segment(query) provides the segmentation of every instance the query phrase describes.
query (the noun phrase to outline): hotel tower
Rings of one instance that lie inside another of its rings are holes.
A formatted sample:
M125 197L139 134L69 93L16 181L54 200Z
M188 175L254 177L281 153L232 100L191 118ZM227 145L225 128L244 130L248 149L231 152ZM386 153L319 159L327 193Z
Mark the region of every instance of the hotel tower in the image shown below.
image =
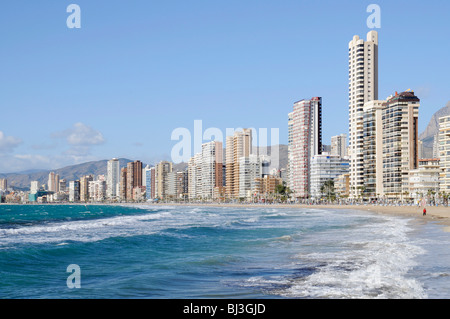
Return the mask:
M367 33L367 40L360 39L356 34L349 43L349 143L350 171L350 197L354 198L358 196L364 188L364 130L363 123L364 103L378 99L378 34L375 30Z
M302 100L294 103L293 112L289 114L290 128L292 136L292 142L289 148L289 165L290 183L295 198L302 199L310 197L310 186L311 182L310 177L311 166L310 166L312 156L322 154L322 97L314 97L309 100Z

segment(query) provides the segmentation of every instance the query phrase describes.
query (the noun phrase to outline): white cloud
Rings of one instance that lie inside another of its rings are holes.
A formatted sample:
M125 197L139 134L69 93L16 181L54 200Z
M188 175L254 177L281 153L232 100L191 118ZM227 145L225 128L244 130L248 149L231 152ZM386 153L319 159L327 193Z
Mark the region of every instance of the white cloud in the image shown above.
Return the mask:
M18 145L22 143L22 140L10 136L6 136L0 130L0 173L8 173L21 171L29 169L57 169L65 166L99 159L91 154L92 148L101 144L106 143L102 133L82 123L75 123L73 126L66 130L54 133L50 136L55 139L58 139L64 143L54 140L50 143L43 142L42 144L30 146L34 150L38 150L52 151L53 155L47 154L15 154L13 152ZM60 148L65 146L60 144L65 144L66 150Z
M56 132L51 135L54 138L59 138L64 139L70 147L69 149L62 153L63 156L67 156L78 160L81 158L89 156L91 153L91 147L97 145L103 144L105 140L102 133L85 124L79 122L74 124L71 128L60 132Z
M0 154L2 154L11 153L18 145L22 143L22 140L18 138L10 136L5 136L5 135L1 130L0 132Z
M64 131L60 132L53 133L51 137L60 138L65 138L68 144L74 146L84 146L104 144L105 140L101 132L95 130L91 127L84 124L80 122L76 123L70 128Z
M32 154L9 154L0 156L0 173L8 173L19 172L25 170L36 168L43 169L48 169L52 167L53 161L51 158L44 156Z

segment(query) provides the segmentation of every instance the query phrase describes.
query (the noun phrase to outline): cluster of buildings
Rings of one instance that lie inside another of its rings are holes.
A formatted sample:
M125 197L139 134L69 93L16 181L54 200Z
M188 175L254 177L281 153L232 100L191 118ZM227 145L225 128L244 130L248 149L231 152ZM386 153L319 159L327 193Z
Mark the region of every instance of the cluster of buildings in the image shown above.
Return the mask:
M203 144L200 152L191 157L185 170L174 171L172 162L163 161L153 166L145 166L138 160L127 163L126 167L120 167L118 158L107 161L107 175L83 176L78 180L68 182L53 172L49 174L47 185L41 185L36 181L31 182L28 200L32 202L40 201L99 202L103 201L122 202L137 202L153 200L215 201L222 200L234 200L260 202L274 199L274 195L280 193L280 184L284 195L296 202L314 199L321 199L333 192L333 198L381 200L417 200L439 196L448 198L450 191L450 115L439 118L439 133L435 136L433 158L423 158L422 142L418 140L418 129L420 100L411 89L395 93L381 101L378 96L378 32L369 31L365 40L355 35L348 45L348 134L332 136L330 146L322 144L322 97L314 97L295 102L292 111L288 115L288 164L286 170L271 169L271 156L257 154L253 150L251 129L243 129L226 138L226 146L217 140ZM0 192L7 190L7 180L0 180Z
M252 136L252 129L243 129L240 131L236 131L232 136L227 136L226 140L225 153L222 142L214 141L202 144L202 150L191 158L188 164L188 196L189 200L242 200L254 202L264 202L272 199L277 193L277 186L283 183L280 170L275 169L271 169L271 163L270 156L266 155L260 155L253 153Z
M429 159L422 158L421 143L418 139L418 124L420 100L410 89L400 93L396 92L384 100L378 100L378 35L376 31L369 31L366 41L355 35L349 43L348 59L349 63L349 124L348 147L345 134L332 137L332 154L323 152L321 130L322 98L316 97L294 103L293 112L288 114L289 141L289 162L288 167L289 185L296 200L300 200L322 197L324 180L333 180L336 196L343 198L357 199L364 198L374 200L404 200L421 199L429 195L447 197L450 192L449 182L450 174L449 152L450 148L450 127L449 116L440 118L440 130L435 140L435 158Z
M168 197L179 198L187 192L187 172L172 172L172 162L165 161L158 163L154 168L148 165L144 167L142 162L138 160L129 163L124 167L120 167L118 158L113 158L107 162L107 171L106 175L86 175L77 180L71 181L67 183L65 179L59 179L59 175L51 172L47 184L41 185L36 181L31 182L29 197L29 202L143 202L149 199L166 198Z

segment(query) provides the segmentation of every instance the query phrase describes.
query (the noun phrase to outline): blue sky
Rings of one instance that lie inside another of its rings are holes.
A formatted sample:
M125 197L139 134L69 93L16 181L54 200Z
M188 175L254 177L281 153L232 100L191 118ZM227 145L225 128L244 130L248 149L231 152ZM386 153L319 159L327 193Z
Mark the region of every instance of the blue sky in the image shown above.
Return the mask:
M446 0L428 1L387 1L213 0L164 1L44 0L40 1L3 0L0 16L0 173L40 168L50 169L92 160L122 157L150 162L170 158L171 149L177 142L171 140L172 131L181 126L193 132L195 120L203 120L203 129L214 127L221 129L243 127L280 128L280 143L287 144L287 114L295 101L316 96L323 97L323 142L329 145L331 136L348 132L348 43L355 34L364 37L370 29L366 26L368 4L375 3L381 7L381 27L379 31L379 98L383 99L396 91L412 88L421 100L419 124L421 131L426 127L433 113L449 102L450 3ZM77 3L81 9L81 29L67 29L67 5Z

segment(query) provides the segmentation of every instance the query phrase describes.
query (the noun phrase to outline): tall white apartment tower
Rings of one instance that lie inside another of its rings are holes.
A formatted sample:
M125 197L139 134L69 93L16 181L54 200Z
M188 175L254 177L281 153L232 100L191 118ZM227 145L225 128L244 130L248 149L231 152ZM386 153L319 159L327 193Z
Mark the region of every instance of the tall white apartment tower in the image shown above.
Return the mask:
M117 189L118 189L117 185L119 184L120 178L120 174L119 161L117 158L113 158L107 162L107 175L106 186L107 184L106 194L108 199L112 199L116 197L118 197Z
M367 33L367 40L360 39L356 34L349 43L349 140L350 174L350 197L357 197L359 192L364 188L364 157L363 152L364 136L363 121L364 103L378 99L378 34L375 30Z
M292 112L288 113L288 155L287 176L287 185L291 190L293 189L292 182L292 167L291 169L292 161L292 157L293 137L293 119L294 114L295 113Z
M311 157L322 153L322 97L314 97L309 100L302 100L294 103L292 118L292 146L288 149L290 154L288 156L290 172L290 184L293 192L293 196L298 199L310 198L310 169Z

